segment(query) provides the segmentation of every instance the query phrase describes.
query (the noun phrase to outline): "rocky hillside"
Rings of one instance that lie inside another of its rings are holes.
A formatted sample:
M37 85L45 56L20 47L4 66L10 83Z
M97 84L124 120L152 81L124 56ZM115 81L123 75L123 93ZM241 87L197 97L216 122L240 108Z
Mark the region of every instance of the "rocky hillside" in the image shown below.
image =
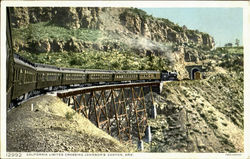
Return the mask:
M84 68L119 69L162 70L176 70L181 75L180 78L188 78L188 74L185 70L185 56L191 57L188 62L200 63L204 59L203 52L214 47L214 41L212 37L205 33L200 32L197 30L188 30L185 26L181 27L166 19L152 17L140 9L132 8L51 8L43 8L39 7L33 8L26 8L19 7L11 9L14 45L14 50L31 61L61 66ZM112 60L103 57L112 57L114 53L120 56L116 59Z
M207 78L203 80L169 82L165 83L163 90L161 95L154 94L157 108L158 117L156 120L150 119L149 124L151 127L153 135L153 140L151 144L146 145L146 151L161 152L215 152L219 153L234 152L244 152L244 101L243 86L244 82L243 67L243 57L242 50L238 48L224 48L222 53L220 48L209 55L210 62L208 68L210 71L206 73ZM232 49L236 52L231 52Z
M39 7L33 8L18 8L12 8L12 16L13 26L17 28L23 28L28 27L30 23L46 22L51 21L50 25L55 24L55 25L70 29L77 29L82 28L102 30L109 31L120 34L123 34L128 36L133 34L140 35L154 41L166 42L187 43L194 43L201 46L206 46L212 48L214 44L213 38L207 34L197 31L192 30L188 30L185 26L181 27L166 19L155 18L146 14L147 13L139 9L133 8L66 8L58 8L60 7L52 8L45 7L43 8Z
M153 141L148 145L148 151L159 152L215 152L219 153L232 152L244 152L244 148L243 109L244 111L243 102L243 88L242 83L237 81L238 80L242 79L242 76L237 78L237 80L231 80L231 76L239 76L237 75L232 75L221 74L214 76L208 81L172 83L167 83L164 87L163 94L160 96L155 94L159 117L155 120L151 119L149 123L153 133ZM234 88L238 86L238 90ZM219 82L219 87L217 84Z

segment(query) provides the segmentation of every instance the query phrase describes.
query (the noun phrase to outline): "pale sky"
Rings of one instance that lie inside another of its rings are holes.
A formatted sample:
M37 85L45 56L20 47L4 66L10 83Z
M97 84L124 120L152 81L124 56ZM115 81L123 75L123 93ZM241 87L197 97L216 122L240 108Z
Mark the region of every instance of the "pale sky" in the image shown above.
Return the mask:
M224 46L225 43L231 43L235 44L235 40L237 37L240 41L240 45L242 45L243 23L243 8L139 8L145 11L150 15L155 17L166 18L175 23L181 26L186 25L188 29L193 29L193 30L197 29L202 32L205 32L213 36L215 40L216 46Z

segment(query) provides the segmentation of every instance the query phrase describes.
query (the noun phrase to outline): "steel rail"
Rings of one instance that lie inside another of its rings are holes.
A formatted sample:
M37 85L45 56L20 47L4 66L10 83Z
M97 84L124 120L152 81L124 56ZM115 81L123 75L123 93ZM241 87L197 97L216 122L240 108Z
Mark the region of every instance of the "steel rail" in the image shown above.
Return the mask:
M58 92L57 91L57 95L60 99L61 98L67 97L84 93L87 93L95 91L108 90L116 89L121 88L131 88L136 87L153 86L159 86L160 84L160 82L145 82L141 83L136 83L120 84L108 85L96 86L86 87L82 88L70 89Z

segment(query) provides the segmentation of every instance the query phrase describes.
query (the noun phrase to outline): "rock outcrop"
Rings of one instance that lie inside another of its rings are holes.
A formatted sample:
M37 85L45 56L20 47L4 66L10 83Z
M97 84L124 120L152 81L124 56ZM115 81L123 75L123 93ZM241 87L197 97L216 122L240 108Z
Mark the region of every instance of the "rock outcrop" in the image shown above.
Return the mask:
M166 19L153 17L148 15L142 10L134 8L120 8L74 7L32 7L28 8L20 7L15 7L11 9L12 15L12 25L18 33L18 35L26 35L16 38L19 40L14 40L14 48L15 52L45 53L60 52L69 52L82 53L91 50L97 51L128 52L134 53L142 57L157 56L164 59L167 69L175 70L180 74L179 78L182 79L189 77L185 67L188 63L197 64L202 62L205 58L203 55L203 50L211 50L214 46L213 38L209 35L195 30L189 30L186 26L181 27ZM165 67L158 70L166 69Z
M28 8L22 7L13 7L15 8L11 8L12 15L11 18L11 22L12 26L18 28L27 27L30 22L30 18L29 14L28 10L29 12Z
M17 28L23 27L27 27L29 23L35 23L45 21L49 21L53 24L70 29L76 29L83 28L105 30L112 30L117 33L122 34L129 35L133 34L142 36L151 40L159 42L171 42L179 44L188 43L192 43L198 46L206 47L210 49L214 47L214 41L212 37L208 34L197 31L192 30L188 30L185 26L181 27L173 23L166 19L155 18L146 14L147 13L139 9L127 8L101 8L87 7L83 8L73 7L58 7L54 8L48 7L35 7L31 8L17 7L13 7L12 10L12 25ZM115 29L109 24L116 26Z

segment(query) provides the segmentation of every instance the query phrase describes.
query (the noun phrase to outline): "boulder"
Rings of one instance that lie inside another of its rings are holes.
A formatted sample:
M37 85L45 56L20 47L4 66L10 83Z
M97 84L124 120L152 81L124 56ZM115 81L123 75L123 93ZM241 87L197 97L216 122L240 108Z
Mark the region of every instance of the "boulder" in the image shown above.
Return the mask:
M65 43L64 49L68 51L77 52L83 52L84 51L84 47L82 43L81 42L76 40L75 38L71 38L70 40Z
M41 40L37 42L34 42L35 46L35 52L40 53L50 52L51 48L50 43L48 39L44 39L46 40Z
M65 50L63 49L65 44L63 41L52 40L54 41L51 43L51 51L56 52L62 52Z
M169 41L171 41L176 42L180 40L178 40L179 36L178 38L178 33L175 31L171 29L168 29L167 32L167 37Z
M55 14L52 19L52 22L59 26L61 26L70 29L76 29L80 28L80 26L78 14L76 8L72 7L57 7L53 9L53 10Z
M28 8L24 7L12 7L14 8L10 8L12 9L10 10L12 14L11 15L11 23L12 27L17 28L26 28L28 26L30 18L29 15Z

